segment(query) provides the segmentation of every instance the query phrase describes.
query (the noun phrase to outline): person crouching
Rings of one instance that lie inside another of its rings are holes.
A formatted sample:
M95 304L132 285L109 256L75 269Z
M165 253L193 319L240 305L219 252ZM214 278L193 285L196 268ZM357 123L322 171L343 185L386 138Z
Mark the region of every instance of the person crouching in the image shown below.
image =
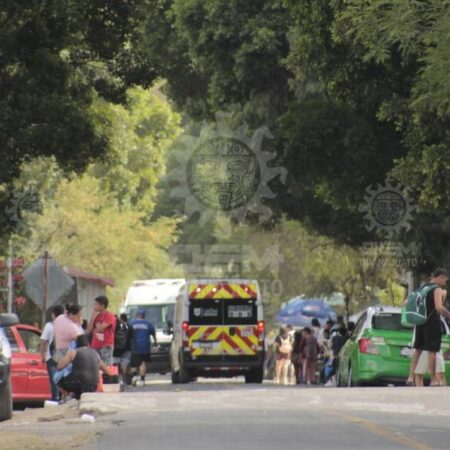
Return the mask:
M69 350L65 356L58 362L57 369L61 370L72 363L72 371L58 382L58 387L61 391L63 398L68 398L71 394L75 399L80 399L81 395L86 392L96 392L99 379L99 373L100 369L108 375L111 375L106 365L101 360L97 352L88 347L88 340L86 335L79 335L76 340L77 347L76 350Z

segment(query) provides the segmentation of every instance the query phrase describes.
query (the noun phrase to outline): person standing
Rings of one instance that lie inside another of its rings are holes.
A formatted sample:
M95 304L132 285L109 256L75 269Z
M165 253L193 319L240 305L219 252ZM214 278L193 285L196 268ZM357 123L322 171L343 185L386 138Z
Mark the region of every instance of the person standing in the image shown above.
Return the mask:
M304 332L305 345L304 348L303 371L303 378L304 382L308 385L315 384L316 380L316 374L318 355L318 343L316 338L312 330L308 326L303 330Z
M87 332L92 334L91 346L94 351L95 349L106 366L111 366L113 363L113 354L115 333L116 321L115 315L107 310L109 303L107 296L99 296L94 299L94 312L90 321L87 327Z
M339 354L342 348L347 340L347 330L344 326L338 329L338 330L331 339L331 350L333 359L331 376L336 375L339 365Z
M340 331L341 329L345 329L345 330L347 334L346 324L345 326L344 318L342 315L338 315L336 321L335 325L334 323L331 329L331 335L332 337L337 334L341 334Z
M431 385L441 385L436 377L436 354L440 352L442 333L440 315L450 319L450 313L443 305L448 292L442 289L448 281L449 277L448 273L444 268L439 268L432 272L430 283L436 285L429 292L426 298L426 305L428 318L424 325L415 326L413 336L413 348L415 349L411 365L411 372L414 373L419 359L423 351L428 351L428 368L431 380Z
M302 350L300 345L303 337L301 331L295 331L294 335L293 346L291 357L291 361L294 367L295 384L300 384L300 376L302 365Z
M128 375L131 359L132 341L134 334L133 329L128 322L127 313L121 313L120 317L116 317L116 325L113 357L115 365L116 363L119 367L120 373L122 380L125 384L130 384Z
M145 319L145 310L139 310L135 319L130 322L130 324L133 330L134 334L132 349L131 366L140 368L139 369L140 380L135 380L136 386L144 386L147 367L147 363L151 362L151 338L153 336L154 344L157 345L156 331L152 323L146 320Z
M319 340L321 333L321 328L319 320L317 318L313 318L311 322L311 331L316 338L318 340Z
M276 366L275 383L278 384L282 383L286 385L288 384L288 371L291 359L293 339L289 332L288 327L281 327L279 333L279 334L275 340L277 350L276 353Z
M331 337L331 331L333 327L334 323L333 320L329 319L325 322L323 328L321 328L318 339L319 345L321 344L321 343L324 339L324 335L326 331L328 332L330 337Z
M42 332L40 339L40 352L42 361L46 363L51 390L52 398L53 401L59 401L59 392L57 387L53 380L53 376L57 370L57 364L53 358L54 350L54 327L53 323L56 318L64 313L64 307L61 305L55 305L52 309L52 320L46 323Z
M81 317L81 305L71 303L66 305L66 314L61 314L53 321L54 332L55 350L53 358L56 363L66 354L70 346L82 332L81 325L82 320Z

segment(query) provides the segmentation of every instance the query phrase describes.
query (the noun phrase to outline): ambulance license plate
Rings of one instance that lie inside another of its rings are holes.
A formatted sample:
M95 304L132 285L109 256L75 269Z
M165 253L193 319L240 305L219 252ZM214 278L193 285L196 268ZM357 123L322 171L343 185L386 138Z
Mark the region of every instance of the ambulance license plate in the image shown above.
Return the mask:
M193 344L194 348L197 348L205 350L212 350L216 348L219 343L216 341L198 341Z

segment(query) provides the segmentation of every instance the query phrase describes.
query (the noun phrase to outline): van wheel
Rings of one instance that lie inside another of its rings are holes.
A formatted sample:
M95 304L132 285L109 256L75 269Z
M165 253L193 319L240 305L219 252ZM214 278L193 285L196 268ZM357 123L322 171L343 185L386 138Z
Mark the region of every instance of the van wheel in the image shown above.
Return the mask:
M261 384L263 381L264 376L264 372L263 367L258 367L260 368L253 369L245 375L245 381L246 383L250 383Z
M180 366L178 374L179 383L184 384L189 383L191 377L190 376L188 371L182 363L180 363Z
M0 420L6 420L12 418L12 397L10 380L7 380L3 387L0 387Z
M172 384L178 384L180 383L179 376L179 372L172 371L171 374L171 380Z

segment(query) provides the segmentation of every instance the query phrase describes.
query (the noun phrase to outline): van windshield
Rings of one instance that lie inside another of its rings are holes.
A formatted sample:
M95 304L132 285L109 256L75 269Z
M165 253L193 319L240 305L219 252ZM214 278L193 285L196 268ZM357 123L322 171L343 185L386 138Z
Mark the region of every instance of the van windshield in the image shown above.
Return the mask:
M160 329L164 329L167 325L168 321L174 322L174 316L175 304L161 304L159 305L138 305L128 306L126 312L130 320L135 319L137 312L141 310L145 311L145 319L152 323L155 328Z

